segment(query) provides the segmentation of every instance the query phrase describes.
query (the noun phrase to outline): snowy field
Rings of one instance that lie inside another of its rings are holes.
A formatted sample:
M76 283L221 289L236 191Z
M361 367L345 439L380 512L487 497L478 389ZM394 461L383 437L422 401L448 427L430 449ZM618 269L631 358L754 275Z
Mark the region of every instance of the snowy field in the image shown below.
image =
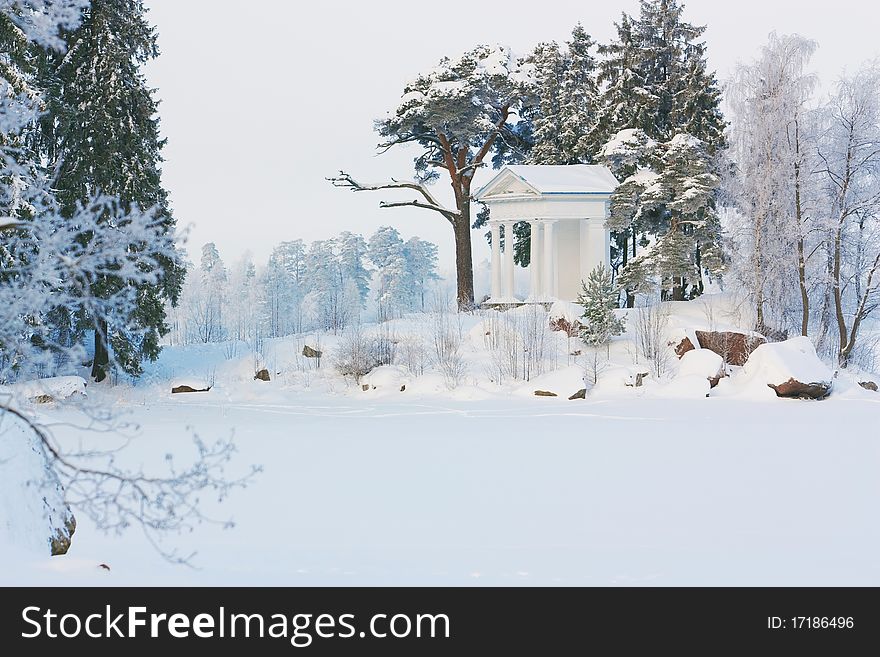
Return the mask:
M122 457L137 465L154 462L170 451L184 459L194 432L206 439L234 434L238 448L232 471L258 464L264 468L252 484L216 508L206 499L208 514L237 523L231 530L205 523L189 534L168 536L164 548L196 553L193 568L167 563L135 528L120 536L99 533L82 512L69 554L54 558L17 557L28 563L0 571L2 584L206 585L880 585L880 528L875 520L880 497L880 446L876 433L880 396L838 379L832 397L820 402L781 400L728 378L709 396L675 384L682 376L636 388L604 386L620 372L611 365L586 400L534 397L537 382L494 385L484 381L442 392L436 376L413 377L404 393L396 386L366 391L334 374L326 361L320 371L254 382L250 357L229 358L229 347L212 346L167 349L141 385L90 389L89 398L142 427ZM171 374L195 375L207 362L216 381L210 393L171 395L167 383ZM102 441L107 437L79 433L59 425L54 431L64 441ZM40 411L46 421L74 420L73 410L49 406ZM538 380L555 387L583 363L560 368ZM275 345L278 360L301 346L291 339ZM477 336L486 326L472 317L462 331ZM479 360L479 345L470 346L470 361ZM623 360L625 339L614 346ZM679 311L681 323L694 320Z

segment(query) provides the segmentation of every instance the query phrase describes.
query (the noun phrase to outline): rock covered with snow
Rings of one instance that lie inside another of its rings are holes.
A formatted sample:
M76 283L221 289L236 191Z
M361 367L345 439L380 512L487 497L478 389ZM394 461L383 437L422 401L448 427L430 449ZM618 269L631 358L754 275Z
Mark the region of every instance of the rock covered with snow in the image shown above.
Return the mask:
M660 398L681 399L699 399L709 396L711 385L709 379L701 374L688 374L690 375L679 376L660 386L659 385L652 395Z
M186 378L179 378L172 380L171 387L172 394L187 393L206 392L210 391L213 386L206 381L202 379L188 377Z
M583 368L578 366L570 366L546 373L532 379L517 390L518 394L543 397L549 397L553 396L563 398L567 400L586 388Z
M7 387L8 391L16 398L23 399L36 403L48 403L86 396L86 383L84 379L78 376L62 376L15 383Z
M805 337L797 337L783 342L761 345L753 352L744 366L741 375L753 383L764 384L774 390L779 397L787 397L821 399L829 395L833 386L833 373L819 358L811 341Z
M722 357L713 351L706 349L693 349L683 354L680 361L679 368L679 377L688 376L701 376L710 382L711 387L715 387L724 375L724 361Z
M47 463L35 433L20 419L4 415L0 424L0 554L5 549L13 549L43 556L66 554L76 527L75 517L64 499L64 492L59 480Z
M701 331L697 330L696 335L700 348L713 351L721 356L725 362L735 366L742 366L747 362L751 354L760 346L767 342L765 338L757 333L728 331Z
M571 337L578 335L582 327L580 319L583 314L583 308L574 303L558 300L552 304L549 313L549 321L551 330L556 331L562 331Z
M372 390L395 391L404 392L407 384L410 378L408 371L404 368L392 365L383 365L376 368L360 379L363 390Z

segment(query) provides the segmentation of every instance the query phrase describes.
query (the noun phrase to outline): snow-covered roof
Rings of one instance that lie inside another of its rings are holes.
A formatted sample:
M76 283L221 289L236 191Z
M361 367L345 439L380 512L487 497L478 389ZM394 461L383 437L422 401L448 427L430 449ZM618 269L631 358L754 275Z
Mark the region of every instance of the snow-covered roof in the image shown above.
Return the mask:
M505 167L488 183L475 194L476 199L490 195L498 189L511 174L523 182L537 194L545 195L566 194L611 194L619 183L607 167L600 165L510 165Z

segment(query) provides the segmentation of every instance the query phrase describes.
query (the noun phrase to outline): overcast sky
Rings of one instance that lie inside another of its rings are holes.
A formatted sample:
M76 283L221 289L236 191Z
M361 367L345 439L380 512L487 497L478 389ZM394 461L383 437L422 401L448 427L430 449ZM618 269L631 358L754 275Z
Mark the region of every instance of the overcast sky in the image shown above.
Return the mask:
M487 3L464 0L425 3L387 0L298 3L287 0L146 0L150 21L158 27L161 57L148 66L149 81L158 91L163 135L168 138L163 175L180 226L192 226L187 249L195 253L205 241L214 241L228 263L249 249L258 261L264 260L277 242L299 238L311 240L330 237L345 229L370 235L379 225L394 225L405 237L416 235L438 243L444 268L452 263L452 231L438 214L412 208L379 210L380 193L353 193L331 187L324 179L341 168L369 181L412 176L412 151L376 155L372 122L394 106L405 82L446 55L455 55L480 43L502 43L523 54L539 41L564 41L578 20L600 43L613 37L613 22L623 11L635 13L638 0L543 0L536 2ZM769 32L798 33L820 42L813 68L827 86L846 67L853 69L880 52L876 41L879 10L863 0L838 0L832 3L807 0L692 0L686 4L686 20L705 25L710 64L723 82L738 61L753 59ZM479 246L475 259L489 255ZM434 185L445 192L445 182Z

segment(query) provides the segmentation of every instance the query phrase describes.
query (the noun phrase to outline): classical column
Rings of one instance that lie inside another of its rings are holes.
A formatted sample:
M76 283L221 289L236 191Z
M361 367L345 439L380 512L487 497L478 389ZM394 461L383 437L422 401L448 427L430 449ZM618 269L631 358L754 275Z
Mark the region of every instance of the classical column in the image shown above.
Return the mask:
M541 296L541 276L542 262L541 255L542 225L540 220L531 220L530 225L531 232L530 239L530 263L529 267L530 279L530 300L535 301L540 300Z
M516 222L512 221L504 222L504 236L505 244L503 257L504 261L503 295L507 301L514 300L514 241L513 228Z
M502 294L501 286L502 276L501 242L500 235L500 224L497 222L490 222L491 236L491 247L492 251L491 260L491 298L493 301L501 298Z
M607 227L605 219L597 218L592 218L588 220L589 268L590 271L598 265L602 265L608 267L610 264L610 233Z
M543 296L546 300L555 298L557 294L557 275L556 251L555 221L551 220L546 220L543 225L544 266L543 285Z

